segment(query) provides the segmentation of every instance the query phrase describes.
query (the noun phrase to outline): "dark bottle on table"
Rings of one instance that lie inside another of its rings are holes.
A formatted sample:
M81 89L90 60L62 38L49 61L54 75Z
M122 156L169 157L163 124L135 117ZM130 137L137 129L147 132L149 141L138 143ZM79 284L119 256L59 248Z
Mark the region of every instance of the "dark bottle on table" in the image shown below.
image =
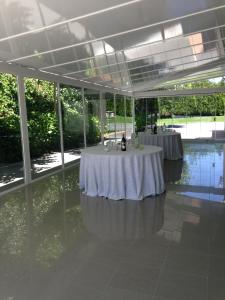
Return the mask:
M154 128L154 134L157 134L157 125L155 123Z
M124 135L125 134L123 134L121 142L121 149L122 151L126 151L126 139Z

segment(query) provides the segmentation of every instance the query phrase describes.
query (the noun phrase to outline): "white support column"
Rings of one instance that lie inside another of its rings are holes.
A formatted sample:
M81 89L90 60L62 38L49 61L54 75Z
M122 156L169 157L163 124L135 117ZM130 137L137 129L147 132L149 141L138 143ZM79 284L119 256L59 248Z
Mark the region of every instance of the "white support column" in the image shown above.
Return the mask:
M225 130L225 100L224 102L224 132ZM224 180L225 180L225 179L224 178Z
M30 154L29 139L27 121L27 111L25 97L24 79L21 75L17 75L17 79L18 97L20 116L20 122L21 136L22 146L23 158L24 176L24 180L25 184L29 184L31 181L31 163Z
M157 97L158 109L159 123L157 124L161 125L162 125L161 118L160 110L161 108L160 103L160 99L161 98ZM158 121L158 120L157 119L157 121ZM157 125L157 126L158 126L159 125Z
M103 97L103 93L104 92L100 91L100 108L101 124L101 144L104 145L104 110L103 101L104 101Z
M116 116L116 94L114 94L114 126L115 136L115 140L116 142L117 135L117 131Z
M132 133L135 133L135 99L136 98L132 97Z
M125 135L126 137L126 96L124 96L124 121L125 119L124 125Z
M62 113L62 109L60 93L60 85L61 84L57 83L57 97L58 107L59 123L60 139L61 158L62 162L62 168L64 168L64 145L63 130Z
M147 123L148 119L148 104L147 106L148 102L147 104L148 99L145 99L145 128L147 128L148 123L147 125L148 121Z
M82 88L82 93L83 109L83 126L84 142L84 146L86 149L87 145L86 132L86 106L84 92L84 88Z

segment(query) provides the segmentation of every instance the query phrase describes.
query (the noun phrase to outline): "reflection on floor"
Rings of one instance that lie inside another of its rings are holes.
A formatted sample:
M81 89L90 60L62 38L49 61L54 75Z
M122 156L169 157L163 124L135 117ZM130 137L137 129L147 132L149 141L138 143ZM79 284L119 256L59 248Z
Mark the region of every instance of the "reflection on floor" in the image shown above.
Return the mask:
M217 193L221 188L217 180L221 175L218 167L211 177L207 177L212 187L207 187L205 182L198 177L195 168L199 163L196 157L202 161L202 166L207 167L203 162L208 158L208 164L220 161L220 150L209 150L207 155L200 155L194 147L185 146L184 166L181 162L165 162L165 176L167 183L167 192L157 197L150 197L140 202L126 200L114 201L101 198L91 198L80 193L78 183L79 168L72 168L34 183L28 187L1 197L0 216L0 300L10 300L112 300L126 300L225 300L225 204L214 201L205 201L196 197L196 191ZM197 179L192 181L192 175Z
M213 143L184 143L184 157L183 161L165 161L165 178L169 188L176 191L182 195L193 197L204 200L224 202L224 153L223 144L219 143L211 144Z

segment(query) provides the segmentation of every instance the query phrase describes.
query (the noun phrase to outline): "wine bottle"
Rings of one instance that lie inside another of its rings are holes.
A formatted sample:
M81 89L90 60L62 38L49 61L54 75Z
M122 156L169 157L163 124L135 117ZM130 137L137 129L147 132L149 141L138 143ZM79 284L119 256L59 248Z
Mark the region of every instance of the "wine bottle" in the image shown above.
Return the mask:
M122 151L126 151L126 139L124 135L125 134L123 134L121 142L121 149Z

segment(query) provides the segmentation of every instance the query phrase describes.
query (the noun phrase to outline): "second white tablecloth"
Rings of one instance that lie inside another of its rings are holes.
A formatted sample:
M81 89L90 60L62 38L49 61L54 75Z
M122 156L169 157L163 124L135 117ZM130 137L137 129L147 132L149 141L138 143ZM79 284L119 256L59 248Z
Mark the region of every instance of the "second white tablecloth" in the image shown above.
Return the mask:
M164 158L169 160L173 160L182 159L183 157L183 148L180 133L174 133L172 132L156 134L151 134L147 132L139 132L138 134L138 138L140 143L146 145L155 145L163 148Z

